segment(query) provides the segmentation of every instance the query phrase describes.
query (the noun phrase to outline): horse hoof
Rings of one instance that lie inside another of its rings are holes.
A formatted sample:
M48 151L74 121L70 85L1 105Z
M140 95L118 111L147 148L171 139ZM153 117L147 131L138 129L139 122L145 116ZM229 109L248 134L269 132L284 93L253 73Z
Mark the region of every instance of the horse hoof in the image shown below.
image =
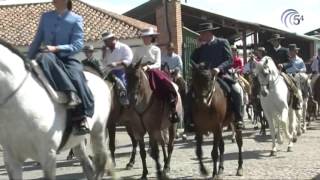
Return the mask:
M236 142L235 138L232 138L231 141L233 143L235 143Z
M277 152L275 151L271 151L270 156L273 157L271 156L276 156Z
M186 141L187 139L187 135L185 134L182 135L182 140Z
M147 180L147 177L145 176L143 176L139 179L142 180Z
M208 176L208 172L205 167L201 167L203 168L200 168L201 175L204 176Z
M236 175L237 176L243 176L243 169L242 168L238 168Z
M164 173L166 174L170 172L170 167L165 167L163 170Z
M296 143L297 141L297 137L294 137L292 141L294 142L292 143Z
M287 150L287 152L293 152L292 149L292 147L288 147Z
M126 170L131 170L133 167L133 163L128 163L126 166Z
M218 175L222 175L224 171L224 168L220 167L218 171Z

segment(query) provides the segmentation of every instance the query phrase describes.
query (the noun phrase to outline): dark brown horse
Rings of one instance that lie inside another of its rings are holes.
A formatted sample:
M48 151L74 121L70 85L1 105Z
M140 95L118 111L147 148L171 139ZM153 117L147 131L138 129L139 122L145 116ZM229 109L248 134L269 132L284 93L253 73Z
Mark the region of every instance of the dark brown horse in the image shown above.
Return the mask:
M194 63L193 66L192 82L193 88L192 87L193 93L192 111L196 134L196 152L199 162L200 170L203 175L208 175L207 171L202 161L202 157L203 153L202 150L203 134L209 132L213 132L214 136L213 144L213 148L211 154L213 161L213 172L212 176L215 178L218 176L222 175L224 168L224 141L222 135L223 127L228 125L233 122L234 114L232 111L229 98L225 95L223 90L217 80L217 76L210 70L206 69L202 66ZM237 175L242 177L243 173L242 164L243 164L242 153L242 130L236 130L236 141L238 146L239 152ZM217 163L219 155L220 151L219 171L217 168Z
M138 142L140 149L140 153L142 161L143 168L142 179L146 179L148 172L146 164L146 155L144 139L145 134L149 133L151 152L151 157L155 160L156 164L157 174L158 178L166 177L165 173L170 170L170 160L174 145L174 141L176 129L176 123L172 124L169 119L170 112L169 109L169 105L166 101L155 96L150 86L149 81L145 73L142 68L144 66L138 63L136 65L128 67L126 73L127 73L128 87L128 94L131 108L137 113L131 117L129 124L132 128L135 138ZM163 130L169 130L169 139L167 153L163 147L164 159L164 174L161 167L159 160L159 155L158 142L164 147L165 141L164 143ZM182 112L181 101L179 97L178 106L178 114L182 117Z

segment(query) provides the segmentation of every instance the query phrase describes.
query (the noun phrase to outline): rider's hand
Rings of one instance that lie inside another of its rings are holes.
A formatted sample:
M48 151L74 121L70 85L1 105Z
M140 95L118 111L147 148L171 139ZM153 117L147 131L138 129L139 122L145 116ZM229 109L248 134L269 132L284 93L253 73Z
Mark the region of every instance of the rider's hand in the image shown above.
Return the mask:
M215 75L219 74L220 70L219 68L213 68L213 74Z
M115 62L112 63L107 66L113 67L116 67L118 64Z
M48 52L52 52L53 53L58 52L58 48L55 46L53 46L47 45L46 48L48 51Z

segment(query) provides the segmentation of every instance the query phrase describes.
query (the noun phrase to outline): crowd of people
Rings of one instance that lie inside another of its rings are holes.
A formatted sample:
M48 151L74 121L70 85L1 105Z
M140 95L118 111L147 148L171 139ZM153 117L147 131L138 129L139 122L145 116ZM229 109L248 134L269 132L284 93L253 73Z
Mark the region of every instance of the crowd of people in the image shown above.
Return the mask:
M127 97L126 86L127 86L125 68L133 64L139 63L143 66L150 80L150 84L155 93L158 97L166 99L171 106L171 114L170 119L174 122L178 121L177 113L175 111L175 107L177 100L177 93L172 82L170 75L175 74L182 77L183 64L180 56L175 53L175 47L173 43L167 43L166 52L161 52L161 49L156 45L156 41L158 34L154 28L146 28L141 31L141 38L143 45L137 48L134 53L129 46L119 41L115 35L111 32L106 32L101 35L101 39L104 44L102 51L102 59L98 60L93 56L95 49L91 44L84 47L84 41L83 22L82 17L72 12L72 1L56 0L53 3L56 9L43 14L41 18L37 33L31 46L28 55L30 59L36 58L43 69L46 76L55 90L64 92L69 95L70 99L68 105L73 108L75 126L80 135L87 133L89 130L86 124L87 117L92 117L93 113L94 104L92 95L86 84L82 66L79 60L72 58L72 55L83 51L87 58L81 61L83 65L88 66L94 69L104 78L108 76L111 79L117 84L119 100L123 106L128 106L129 102ZM257 61L267 55L273 58L280 71L290 74L301 72L306 72L306 67L301 57L299 57L299 49L296 44L289 44L288 48L281 46L281 40L285 38L276 33L267 41L272 44L273 48L270 52L266 52L265 47L258 47L250 56L246 62L242 59L236 46L229 44L228 40L214 36L216 28L211 22L200 24L198 29L200 45L193 52L191 58L194 63L203 63L206 68L210 68L220 77L219 82L230 89L230 94L236 116L236 128L242 128L243 114L241 108L243 104L239 84L234 82L228 70L233 69L240 74L252 73L253 62ZM320 49L318 49L318 54L313 58L312 69L312 73L318 73L320 65ZM45 48L41 50L40 45L45 44ZM166 72L161 70L166 68Z

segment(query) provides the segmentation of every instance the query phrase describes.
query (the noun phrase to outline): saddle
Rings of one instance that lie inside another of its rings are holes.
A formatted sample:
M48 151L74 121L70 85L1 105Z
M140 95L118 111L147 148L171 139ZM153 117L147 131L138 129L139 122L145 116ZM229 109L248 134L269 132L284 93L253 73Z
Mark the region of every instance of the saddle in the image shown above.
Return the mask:
M296 110L301 109L301 105L302 99L301 95L299 94L299 90L293 77L283 72L280 73L280 74L283 78L287 86L290 93L290 98L289 96L288 104L292 104L292 108Z
M66 104L70 101L70 97L66 94L65 93L54 90L52 86L51 86L42 69L39 65L36 60L31 60L30 63L31 68L36 75L39 80L43 85L46 90L53 101L59 104Z

